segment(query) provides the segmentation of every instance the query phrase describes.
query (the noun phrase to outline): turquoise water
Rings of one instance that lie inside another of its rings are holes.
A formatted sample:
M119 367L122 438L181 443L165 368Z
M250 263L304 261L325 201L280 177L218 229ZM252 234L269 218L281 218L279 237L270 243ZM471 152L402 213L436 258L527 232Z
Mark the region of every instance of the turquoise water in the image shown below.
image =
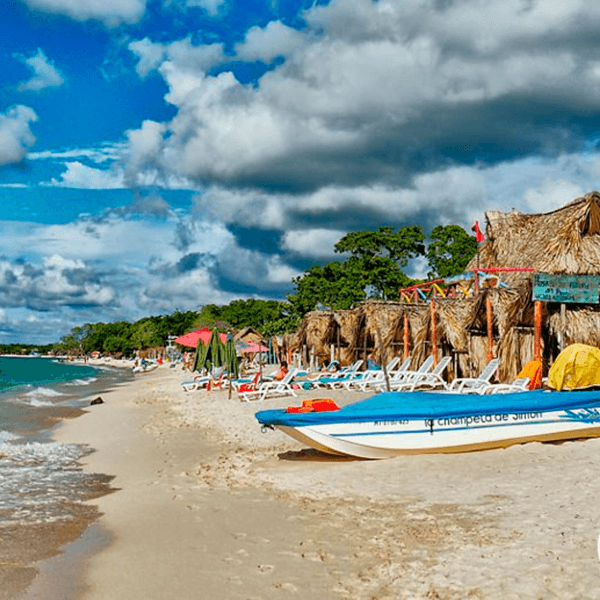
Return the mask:
M123 369L98 369L90 366L61 363L52 359L0 357L0 525L33 522L46 522L70 518L69 503L83 500L88 486L95 482L95 476L82 473L78 461L93 449L77 444L61 444L51 440L50 426L75 409L89 406L91 400L115 385L132 377L131 372Z

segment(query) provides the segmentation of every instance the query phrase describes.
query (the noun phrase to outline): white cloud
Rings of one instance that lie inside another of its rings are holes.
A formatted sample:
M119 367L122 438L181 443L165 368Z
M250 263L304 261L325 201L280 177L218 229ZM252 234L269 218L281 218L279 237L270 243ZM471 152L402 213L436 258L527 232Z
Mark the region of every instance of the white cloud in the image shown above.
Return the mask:
M555 158L526 158L490 165L474 165L456 166L413 176L410 187L377 184L369 186L327 186L307 194L270 193L253 190L237 190L213 186L194 198L196 212L229 223L248 228L287 230L282 239L282 250L315 258L331 257L333 245L347 230L376 227L380 224L421 224L427 229L439 224L457 224L468 228L488 210L519 210L525 212L541 212L554 209L597 187L600 170L600 153L565 154Z
M115 169L98 169L87 166L76 161L66 163L67 170L61 176L58 180L54 178L50 181L50 186L89 189L116 189L125 187L124 179L124 173Z
M63 15L78 21L99 20L111 28L122 23L136 23L141 19L146 9L146 0L22 0L30 9L55 14Z
M287 231L283 236L281 245L283 249L301 256L322 259L330 259L335 255L334 246L347 232L339 230L318 228L316 229L311 229Z
M7 164L20 162L27 156L27 151L35 142L35 138L30 128L30 124L38 120L36 113L31 108L22 105L18 105L8 110L5 114L0 114L0 166Z
M107 143L91 148L73 148L65 150L52 150L48 151L32 152L28 154L28 159L33 160L50 160L73 159L84 158L99 164L123 159L122 158L127 145L123 142L118 143Z
M150 72L159 68L165 61L176 63L182 71L186 71L192 73L205 72L221 62L229 60L223 54L223 45L219 43L209 45L193 46L189 38L169 43L159 43L153 42L148 38L131 42L128 46L129 50L139 59L136 70L140 77L146 77Z
M259 60L269 64L276 57L289 55L299 51L308 43L306 35L299 31L287 26L280 21L271 21L263 28L256 26L249 29L246 33L244 41L235 46L236 55L240 60L251 61Z
M65 80L61 74L48 60L40 48L38 48L37 54L31 57L27 58L21 55L16 55L17 58L31 69L32 73L32 77L26 82L21 84L16 88L20 91L38 91L50 87L57 87L62 86Z
M164 124L163 143L155 147L152 161L168 171L203 182L210 181L267 186L271 183L299 187L308 168L320 184L389 180L423 148L440 147L439 137L455 141L464 130L465 119L480 124L470 144L501 148L511 134L517 140L524 128L530 144L542 149L553 132L556 145L560 143L560 123L541 128L530 123L528 113L509 98L548 99L566 106L574 102L599 109L597 63L593 52L580 50L582 22L591 33L600 23L600 9L581 3L535 3L528 7L519 0L478 2L434 3L423 0L356 0L352 2L334 0L325 6L316 6L304 13L308 27L300 32L275 21L262 28L252 27L235 47L236 57L223 57L221 46L192 46L190 39L158 45L147 39L129 45L139 58L138 72L143 76L155 68L170 87L165 99L179 110L174 120ZM208 76L211 66L234 59L270 61L281 54L286 61L264 74L255 85L243 85L229 72ZM494 102L511 106L506 128L493 119ZM556 36L556 43L549 44L545 36ZM578 89L576 101L571 90Z
M39 310L46 310L54 306L66 305L70 306L91 305L103 306L112 302L114 298L114 290L109 286L101 284L90 278L91 272L83 261L66 259L58 255L45 256L39 265L23 261L11 261L5 258L0 259L0 300L4 306L24 306Z

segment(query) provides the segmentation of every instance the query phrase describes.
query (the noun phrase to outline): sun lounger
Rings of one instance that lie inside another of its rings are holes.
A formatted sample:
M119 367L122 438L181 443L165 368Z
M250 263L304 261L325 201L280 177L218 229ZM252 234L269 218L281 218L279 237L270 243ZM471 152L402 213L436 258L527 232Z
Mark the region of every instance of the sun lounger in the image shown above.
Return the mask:
M373 387L377 384L385 381L385 373L388 375L388 379L393 377L396 373L404 371L409 367L411 360L410 358L406 359L402 365L396 370L396 367L401 358L395 356L386 366L385 372L383 369L379 369L366 371L362 374L362 377L344 382L343 387L349 391L365 391L369 388Z
M344 381L349 381L357 377L358 370L364 361L359 358L353 365L334 374L323 377L319 377L315 379L308 379L312 386L316 388L327 387L335 387L339 384L340 388ZM335 384L332 386L329 384Z
M421 365L417 370L407 370L395 373L393 377L389 378L389 382L390 390L394 389L398 386L408 381L412 377L416 375L429 372L434 362L433 356L430 355ZM375 385L375 389L378 391L387 391L387 386L386 382L381 382Z
M492 378L498 369L499 363L499 359L492 359L489 362L477 378L459 378L454 380L447 390L460 393L478 393L490 384Z
M490 385L484 387L479 393L483 395L508 393L529 391L530 377L517 378L513 383L488 384Z
M240 400L247 402L255 400L263 400L271 396L280 396L291 395L295 397L298 396L292 386L292 382L297 373L297 369L293 369L281 380L265 381L260 384L256 390L242 392L238 392Z
M451 362L451 357L446 356L441 358L437 365L429 372L417 373L409 377L403 382L394 386L393 389L396 391L412 391L425 388L429 389L442 388L447 389L447 382L442 378L442 374Z

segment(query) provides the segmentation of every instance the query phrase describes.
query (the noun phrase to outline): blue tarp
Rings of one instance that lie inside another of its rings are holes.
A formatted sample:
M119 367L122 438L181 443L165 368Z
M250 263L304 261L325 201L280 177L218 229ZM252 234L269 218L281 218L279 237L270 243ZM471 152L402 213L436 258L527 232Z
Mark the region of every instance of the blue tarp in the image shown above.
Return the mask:
M600 408L600 391L578 391L562 392L537 390L535 391L484 396L447 393L423 392L386 392L344 407L338 411L329 412L289 413L285 410L270 410L257 412L255 416L261 424L266 425L294 427L329 423L352 422L362 422L376 420L402 420L435 419L445 417L459 417L486 414L519 413L580 408Z

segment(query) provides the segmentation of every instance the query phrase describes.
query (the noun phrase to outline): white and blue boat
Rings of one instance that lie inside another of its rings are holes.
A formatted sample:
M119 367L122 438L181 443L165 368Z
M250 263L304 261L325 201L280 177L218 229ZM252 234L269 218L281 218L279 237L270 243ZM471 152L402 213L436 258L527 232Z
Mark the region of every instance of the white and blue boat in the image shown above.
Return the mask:
M256 413L256 418L264 428L278 429L302 443L327 453L373 459L386 458L406 454L465 452L503 447L534 441L543 442L596 437L600 437L600 391L537 391L482 396L428 392L394 392L382 393L332 412L291 413L285 410L267 410Z

